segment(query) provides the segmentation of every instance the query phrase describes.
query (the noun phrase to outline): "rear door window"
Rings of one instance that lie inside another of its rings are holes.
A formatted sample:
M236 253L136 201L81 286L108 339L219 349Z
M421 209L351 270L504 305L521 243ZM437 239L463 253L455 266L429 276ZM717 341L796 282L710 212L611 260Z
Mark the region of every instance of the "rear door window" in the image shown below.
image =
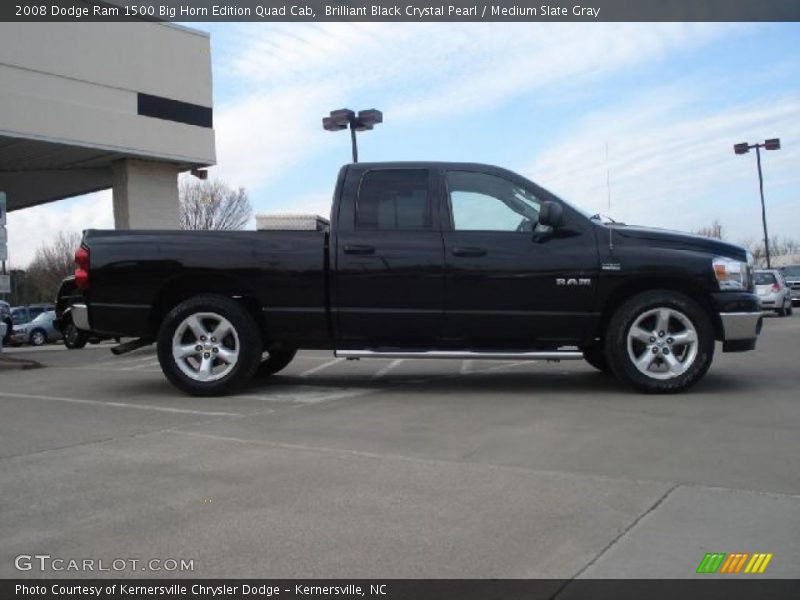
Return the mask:
M416 230L431 229L433 225L433 214L431 198L429 191L430 181L430 172L424 169L385 169L368 171L362 178L357 202L355 222L356 229L377 230Z

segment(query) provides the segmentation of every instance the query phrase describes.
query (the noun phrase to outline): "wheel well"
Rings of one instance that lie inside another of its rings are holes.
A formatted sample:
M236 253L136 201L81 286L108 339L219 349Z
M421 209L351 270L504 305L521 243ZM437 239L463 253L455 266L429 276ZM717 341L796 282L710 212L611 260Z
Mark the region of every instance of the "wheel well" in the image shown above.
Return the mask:
M232 278L214 275L194 275L190 278L184 278L173 280L161 289L155 298L150 316L150 331L155 336L164 318L175 306L188 299L200 295L218 295L231 298L242 304L254 319L261 330L262 336L266 336L266 329L261 304L255 293L248 286L242 286L239 282Z
M609 297L605 303L594 337L603 338L609 322L616 311L625 301L639 293L656 289L678 291L695 300L707 313L714 329L715 339L719 340L723 339L723 330L720 318L712 303L708 293L692 281L678 278L653 278L633 281L616 289Z

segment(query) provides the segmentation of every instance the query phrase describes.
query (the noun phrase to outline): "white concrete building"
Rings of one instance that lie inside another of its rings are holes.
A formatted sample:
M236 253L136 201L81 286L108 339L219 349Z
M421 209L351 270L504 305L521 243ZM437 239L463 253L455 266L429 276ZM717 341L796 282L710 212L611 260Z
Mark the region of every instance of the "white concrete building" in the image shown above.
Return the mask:
M176 228L178 224L177 174L182 171L207 166L216 162L212 118L212 86L209 36L181 26L150 22L131 23L0 23L0 189L7 194L9 211L112 187L116 228Z

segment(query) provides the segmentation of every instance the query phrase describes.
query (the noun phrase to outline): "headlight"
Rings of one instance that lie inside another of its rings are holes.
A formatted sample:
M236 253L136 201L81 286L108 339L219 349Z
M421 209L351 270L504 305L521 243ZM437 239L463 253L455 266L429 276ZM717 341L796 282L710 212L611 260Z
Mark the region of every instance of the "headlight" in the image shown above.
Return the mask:
M721 291L729 290L742 291L751 289L752 275L752 266L750 262L750 258L748 255L748 262L743 262L733 259L725 257L718 257L713 260L712 264L715 276Z

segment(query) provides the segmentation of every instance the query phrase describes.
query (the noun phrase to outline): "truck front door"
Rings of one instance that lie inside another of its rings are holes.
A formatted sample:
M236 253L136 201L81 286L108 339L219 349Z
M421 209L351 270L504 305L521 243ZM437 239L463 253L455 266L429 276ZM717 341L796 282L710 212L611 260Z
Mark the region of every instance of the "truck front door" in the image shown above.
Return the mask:
M343 349L384 348L390 347L427 348L436 345L441 335L444 304L444 252L439 220L438 196L435 192L436 179L429 168L371 168L359 166L349 167L339 207L335 243L335 270L332 302L338 348Z
M528 348L572 343L581 338L590 320L598 270L598 261L594 233L577 213L565 211L566 222L562 228L552 230L537 223L543 192L536 190L522 179L501 173L459 170L451 170L445 174L446 194L445 221L449 220L449 227L444 227L446 274L446 305L445 338L451 345L472 348Z

